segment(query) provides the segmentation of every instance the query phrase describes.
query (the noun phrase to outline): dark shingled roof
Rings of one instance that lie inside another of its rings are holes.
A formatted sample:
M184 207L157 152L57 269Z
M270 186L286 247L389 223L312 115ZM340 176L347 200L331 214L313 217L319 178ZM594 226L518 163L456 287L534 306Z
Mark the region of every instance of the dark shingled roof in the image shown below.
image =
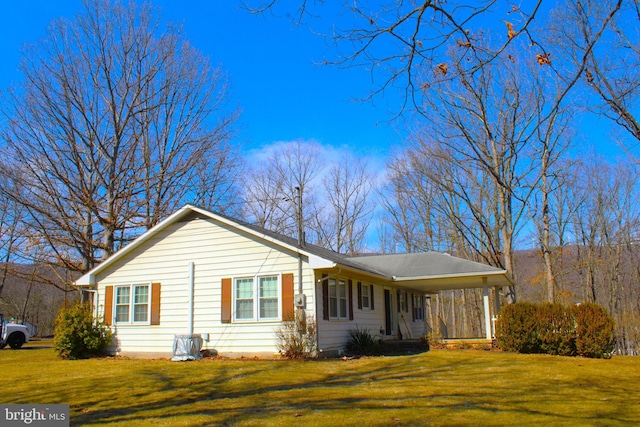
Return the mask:
M217 216L221 221L226 221L233 227L237 226L270 240L284 244L292 248L298 248L301 252L316 256L337 265L383 278L390 281L402 281L406 284L412 282L429 282L434 286L456 286L452 283L452 278L459 278L458 282L465 280L469 287L477 286L476 282L468 282L475 276L492 276L493 283L500 285L509 284L510 280L502 269L440 253L434 252L405 254L377 255L350 257L319 246L306 243L299 245L296 239L232 217L217 213L192 205L187 205L151 229L79 279L79 284L92 283L94 274L119 258L155 233L174 222L187 220L199 217L215 219Z
M391 278L403 278L488 273L497 273L505 270L499 268L441 253L436 252L378 255L366 255L350 257L319 246L307 243L303 243L300 249L320 257L334 262L344 266ZM298 246L297 239L264 228L244 221L221 214L215 214L250 229L292 246Z

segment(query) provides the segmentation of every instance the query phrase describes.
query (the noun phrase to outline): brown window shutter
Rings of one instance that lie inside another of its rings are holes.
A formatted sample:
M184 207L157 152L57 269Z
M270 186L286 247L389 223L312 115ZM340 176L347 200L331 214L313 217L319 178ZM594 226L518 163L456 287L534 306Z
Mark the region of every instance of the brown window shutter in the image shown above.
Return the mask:
M362 284L361 282L357 282L357 293L358 305L358 309L362 310L363 306L362 305Z
M161 283L152 283L151 290L151 320L150 325L160 325L160 297Z
M221 282L221 323L231 323L232 313L232 278L223 278Z
M371 310L374 310L374 286L372 285L370 285L370 306Z
M282 320L292 320L294 317L294 277L293 273L287 273L282 275Z
M322 290L323 312L323 319L325 320L329 320L329 286L326 274L322 274Z
M113 286L106 286L105 289L104 317L103 321L107 325L112 325L113 316L112 315L113 293Z
M350 278L348 281L348 296L349 320L354 320L353 303L353 286L352 281Z

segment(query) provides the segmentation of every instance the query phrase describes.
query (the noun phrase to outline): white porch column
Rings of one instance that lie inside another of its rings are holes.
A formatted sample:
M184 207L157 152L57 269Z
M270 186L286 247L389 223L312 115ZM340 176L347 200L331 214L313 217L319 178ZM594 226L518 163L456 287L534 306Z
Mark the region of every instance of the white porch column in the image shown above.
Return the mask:
M486 334L486 339L491 341L492 337L492 333L491 314L490 309L489 290L486 277L482 277L483 285L483 292L484 314Z

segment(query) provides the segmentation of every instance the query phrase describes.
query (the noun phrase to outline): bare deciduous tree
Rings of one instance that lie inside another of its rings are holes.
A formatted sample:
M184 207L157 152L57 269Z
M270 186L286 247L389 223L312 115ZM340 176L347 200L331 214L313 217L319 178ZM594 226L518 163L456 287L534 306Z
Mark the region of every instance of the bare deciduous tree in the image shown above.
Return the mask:
M26 192L20 195L3 189L3 196L11 198L24 207L30 232L49 247L49 262L76 271L87 271L101 258L106 258L142 229L152 226L180 204L195 197L194 189L203 185L198 180L215 172L217 167L229 159L228 151L218 151L228 136L234 116L223 111L226 83L224 76L182 38L178 29L170 27L161 32L153 10L148 6L104 0L86 0L84 13L70 22L59 20L52 25L47 37L27 50L22 67L24 80L19 88L5 95L0 110L8 125L1 131L7 160L2 172ZM222 170L234 167L230 162Z
M591 96L585 99L593 112L608 118L626 132L631 142L618 141L638 163L637 150L640 145L640 125L637 114L637 100L640 93L640 34L637 29L640 21L637 2L620 0L586 1L567 0L552 16L549 37L555 42L557 55L565 65L558 68L560 76L580 74L581 80L580 89L590 89Z
M315 213L310 211L314 205L315 191L313 187L313 182L323 169L323 165L320 146L312 142L295 141L277 147L269 154L267 158L258 162L248 176L248 180L245 184L246 192L245 198L247 213L254 223L276 232L292 236L297 235L298 225L297 213L302 212L301 222L305 225L303 232L309 230L307 226L310 222L310 218L315 217Z
M370 222L373 207L370 196L374 183L374 178L366 161L346 156L340 161L332 165L323 180L326 195L320 206L316 211L316 218L312 223L318 238L318 244L340 253L344 253L352 256L360 253L365 246L366 233Z
M337 56L325 62L345 67L363 67L369 71L376 83L371 97L391 88L402 91L402 109L409 108L428 116L429 110L423 101L426 88L438 82L474 74L477 70L505 53L511 43L523 36L532 41L530 27L542 4L541 0L523 4L502 4L494 0L486 0L471 2L446 2L427 0L369 2L365 1L347 2L338 6L315 2L299 1L293 5L276 0L247 0L242 2L249 11L256 13L286 9L287 15L295 15L298 23L306 22L309 17L321 16L328 23L324 29L313 29L334 41L337 48ZM457 49L462 53L458 61L451 61L450 49ZM489 38L488 33L495 32L500 28L500 33Z

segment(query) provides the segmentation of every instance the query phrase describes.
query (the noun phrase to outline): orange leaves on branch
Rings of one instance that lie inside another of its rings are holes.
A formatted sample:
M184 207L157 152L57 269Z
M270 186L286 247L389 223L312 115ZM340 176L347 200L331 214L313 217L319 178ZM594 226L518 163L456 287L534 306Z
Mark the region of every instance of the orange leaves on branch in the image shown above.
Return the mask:
M515 63L515 59L512 55L508 55L508 59L513 63Z
M446 75L448 71L448 66L444 63L439 63L436 68L436 72L443 75Z
M459 47L463 47L467 48L471 47L471 42L469 41L459 40L458 39L457 44Z
M516 32L513 27L513 24L507 21L504 21L507 27L507 35L509 39L511 39L516 36Z
M585 72L586 78L588 83L593 83L594 79L592 74L589 69L586 69Z
M551 65L550 54L551 53L547 53L545 54L536 54L537 61L539 65Z

